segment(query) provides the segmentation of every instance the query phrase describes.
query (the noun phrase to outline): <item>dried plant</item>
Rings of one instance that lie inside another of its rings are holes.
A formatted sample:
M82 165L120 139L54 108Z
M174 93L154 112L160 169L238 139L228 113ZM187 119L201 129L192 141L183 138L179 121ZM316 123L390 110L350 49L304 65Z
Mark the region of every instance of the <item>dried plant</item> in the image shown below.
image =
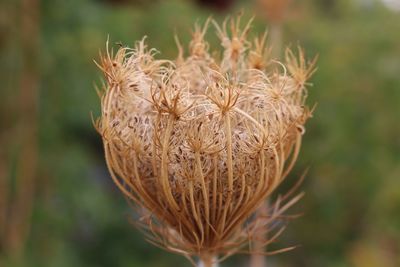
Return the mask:
M102 111L95 124L103 139L106 161L113 180L126 197L146 210L142 218L136 222L144 231L149 241L172 252L182 254L194 263L193 257L199 257L206 266L212 266L213 259L219 261L234 253L252 250L248 246L250 240L256 238L255 231L262 225L269 224L268 231L275 231L266 243L274 242L285 226L279 222L285 219L283 213L303 195L292 196L294 190L279 198L264 216L254 215L254 211L278 186L286 177L297 159L306 120L310 117L311 111L305 104L307 81L314 71L314 61L306 63L302 49L298 49L298 57L288 49L286 56L286 64L268 60L269 49L265 46L266 35L248 41L248 33L251 21L241 28L240 17L227 20L220 26L209 19L202 28L196 24L188 50L190 54L185 58L183 48L177 39L179 54L175 61L155 59L156 50L147 48L144 39L138 42L134 49L120 47L115 54L108 48L98 64L104 74L105 80L104 89L100 92ZM211 21L215 25L223 50L220 61L211 55L205 35Z

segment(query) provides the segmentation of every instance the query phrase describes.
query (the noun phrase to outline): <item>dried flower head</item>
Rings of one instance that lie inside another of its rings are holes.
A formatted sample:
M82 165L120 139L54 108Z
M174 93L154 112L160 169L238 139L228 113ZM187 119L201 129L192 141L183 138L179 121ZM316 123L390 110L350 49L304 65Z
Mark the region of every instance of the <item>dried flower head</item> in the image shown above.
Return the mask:
M302 49L298 49L298 57L288 49L285 64L267 60L269 50L265 45L266 36L257 37L252 41L247 40L250 23L241 28L240 18L225 21L221 27L214 23L223 48L221 61L211 57L205 36L210 20L202 27L196 25L192 34L193 38L188 47L189 55L184 57L183 49L178 40L179 57L174 61L155 59L155 49L147 49L144 39L138 42L133 50L122 46L115 54L107 48L106 54L101 56L99 66L105 74L105 88L101 95L102 116L96 121L96 126L103 139L106 161L114 182L125 195L147 211L138 224L145 228L149 241L170 251L182 254L190 259L195 255L207 261L212 255L223 257L242 250L254 236L255 231L261 224L269 224L268 231L277 231L267 242L273 242L280 233L282 224L276 222L288 208L300 198L301 194L289 199L292 192L278 199L266 216L254 216L254 211L277 187L286 177L297 159L305 123L311 113L305 104L307 79L313 74L315 61L306 63ZM266 65L277 66L271 72L267 72Z

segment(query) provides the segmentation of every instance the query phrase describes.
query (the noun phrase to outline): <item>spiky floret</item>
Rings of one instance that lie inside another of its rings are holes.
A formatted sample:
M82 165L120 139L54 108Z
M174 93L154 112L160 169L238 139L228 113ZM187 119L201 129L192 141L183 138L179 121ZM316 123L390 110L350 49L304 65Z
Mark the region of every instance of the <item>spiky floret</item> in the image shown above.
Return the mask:
M136 44L134 49L121 47L115 55L108 48L98 64L104 74L106 84L101 96L102 115L96 122L96 126L103 139L106 161L114 182L127 197L147 210L146 215L137 223L146 229L148 240L152 243L188 257L197 256L204 259L211 255L228 256L243 249L254 236L255 230L260 235L259 225L268 224L268 231L276 231L267 242L273 242L280 233L282 224L275 223L287 209L300 198L301 194L289 199L292 192L278 199L266 216L254 216L255 209L271 194L290 172L298 156L305 123L311 113L305 104L307 80L313 72L315 61L306 62L303 51L299 48L297 56L289 50L286 54L286 63L268 61L268 49L265 45L265 34L251 42L247 40L250 22L241 30L239 20L230 19L220 27L214 23L223 48L221 60L214 59L209 53L205 35L209 21L202 27L196 26L189 47L189 55L184 58L182 46L178 43L180 53L176 61L154 59L155 49L147 49L144 39ZM267 64L278 66L272 72L266 72Z

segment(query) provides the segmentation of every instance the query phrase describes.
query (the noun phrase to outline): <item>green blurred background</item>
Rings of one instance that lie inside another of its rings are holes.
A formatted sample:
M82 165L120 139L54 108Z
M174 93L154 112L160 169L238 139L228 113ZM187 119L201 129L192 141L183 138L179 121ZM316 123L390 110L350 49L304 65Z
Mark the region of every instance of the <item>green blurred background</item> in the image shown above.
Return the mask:
M228 14L244 8L246 18L256 14L253 30L261 32L271 24L254 1L123 0L1 0L0 8L0 267L58 267L83 266L87 267L140 266L160 267L191 266L185 259L165 252L147 243L144 238L127 220L133 216L128 204L110 180L104 162L101 141L92 125L90 113L99 114L99 102L93 84L100 82L100 73L93 61L104 48L108 34L112 43L120 42L130 46L144 35L148 35L148 43L160 51L162 57L174 58L178 52L172 35L177 32L184 43L190 38L190 30L197 18L201 23L211 14L219 22ZM314 86L310 88L309 104L318 103L314 116L308 123L300 158L288 182L289 186L309 166L309 171L302 187L307 196L294 209L305 214L291 223L275 248L301 244L296 250L267 258L268 267L334 267L350 266L361 267L400 266L400 0L304 0L292 2L281 24L284 44L303 45L309 57L319 53L318 70L312 80ZM221 266L247 266L248 256L238 255L225 262ZM219 45L211 30L209 35L212 44Z

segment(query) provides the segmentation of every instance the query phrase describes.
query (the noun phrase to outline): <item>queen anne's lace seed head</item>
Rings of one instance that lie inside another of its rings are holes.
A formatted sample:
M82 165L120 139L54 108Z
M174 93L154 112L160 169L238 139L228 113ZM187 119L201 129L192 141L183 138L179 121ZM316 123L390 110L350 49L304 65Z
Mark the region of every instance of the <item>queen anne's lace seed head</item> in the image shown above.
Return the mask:
M250 23L241 28L239 19L226 21L221 27L214 23L223 48L221 60L214 59L209 53L209 44L204 40L209 21L202 27L196 26L189 47L189 54L185 59L182 46L178 43L180 53L176 61L154 59L155 50L147 49L144 40L137 43L134 49L120 48L115 55L107 49L107 53L101 57L100 67L104 73L106 84L101 98L102 114L95 124L103 139L107 164L115 183L126 196L146 209L148 213L138 222L150 232L149 240L155 244L188 257L214 254L227 255L239 250L253 238L257 225L274 223L290 205L297 201L298 196L284 204L288 196L278 199L264 219L252 214L263 200L271 194L287 175L297 158L305 123L311 112L305 104L307 81L314 71L314 61L307 63L300 48L297 56L287 49L285 64L269 60L269 50L265 45L266 35L259 37L252 41L247 41ZM277 223L267 229L274 229Z

